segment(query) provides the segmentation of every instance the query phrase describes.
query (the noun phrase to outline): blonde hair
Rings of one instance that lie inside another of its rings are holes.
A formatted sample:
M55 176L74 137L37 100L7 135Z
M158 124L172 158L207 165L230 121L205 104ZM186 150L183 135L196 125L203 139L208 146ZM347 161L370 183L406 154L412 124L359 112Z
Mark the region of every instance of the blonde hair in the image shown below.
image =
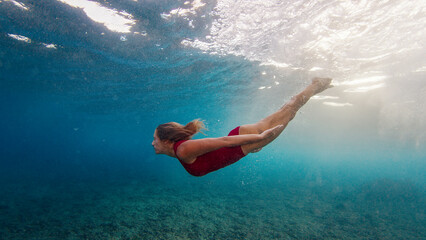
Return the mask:
M194 135L199 132L203 133L202 130L207 130L205 126L203 121L199 119L195 119L184 126L180 124L175 122L171 122L159 125L156 129L157 131L157 136L158 136L160 140L165 141L177 142L183 140L188 140Z

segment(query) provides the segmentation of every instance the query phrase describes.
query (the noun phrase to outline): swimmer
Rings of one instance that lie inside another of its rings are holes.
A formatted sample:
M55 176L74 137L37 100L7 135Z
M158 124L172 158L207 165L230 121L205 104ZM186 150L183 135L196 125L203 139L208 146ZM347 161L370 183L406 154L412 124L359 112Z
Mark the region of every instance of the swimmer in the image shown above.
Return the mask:
M256 123L237 127L230 132L227 136L216 138L208 138L191 140L192 136L206 128L201 120L193 120L184 126L175 122L171 122L159 125L154 132L154 139L151 145L154 147L156 154L164 154L178 159L187 172L194 176L202 176L232 164L251 153L257 152L277 138L283 131L287 125L295 116L297 111L314 95L331 87L331 78L314 78L311 84L285 104L279 110Z

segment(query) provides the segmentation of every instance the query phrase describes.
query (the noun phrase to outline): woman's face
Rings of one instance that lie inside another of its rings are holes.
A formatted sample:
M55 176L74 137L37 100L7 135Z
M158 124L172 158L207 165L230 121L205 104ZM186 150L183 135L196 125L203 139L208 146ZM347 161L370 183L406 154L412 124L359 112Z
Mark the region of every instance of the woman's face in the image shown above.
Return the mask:
M154 135L153 134L154 139L152 143L152 147L153 146L156 153L157 154L162 154L164 153L166 148L166 144L158 138L157 134L157 130L155 130Z

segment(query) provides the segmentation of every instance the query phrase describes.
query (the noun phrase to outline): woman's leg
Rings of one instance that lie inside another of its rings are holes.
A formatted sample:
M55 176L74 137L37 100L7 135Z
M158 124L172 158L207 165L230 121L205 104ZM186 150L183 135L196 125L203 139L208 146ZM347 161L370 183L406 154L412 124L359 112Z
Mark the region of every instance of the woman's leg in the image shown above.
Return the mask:
M274 127L278 125L284 125L284 128L280 131L274 137L258 143L243 145L242 147L243 153L247 155L248 153L257 151L271 142L278 137L287 125L295 116L298 110L314 95L321 92L330 87L331 78L313 78L312 83L301 92L295 96L287 103L283 106L276 112L254 124L242 125L239 130L240 135L246 134L261 133L266 130Z

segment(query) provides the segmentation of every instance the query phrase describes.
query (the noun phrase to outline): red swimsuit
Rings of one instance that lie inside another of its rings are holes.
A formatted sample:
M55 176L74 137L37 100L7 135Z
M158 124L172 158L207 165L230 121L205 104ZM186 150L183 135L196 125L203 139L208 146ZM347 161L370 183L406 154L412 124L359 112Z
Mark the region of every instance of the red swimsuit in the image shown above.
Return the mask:
M225 147L205 154L197 157L196 161L191 164L187 164L178 158L180 162L187 172L194 176L202 176L227 166L236 162L245 156L240 145L235 147ZM239 135L239 126L230 132L227 136ZM182 140L174 143L174 149L175 155L179 145L188 140Z

